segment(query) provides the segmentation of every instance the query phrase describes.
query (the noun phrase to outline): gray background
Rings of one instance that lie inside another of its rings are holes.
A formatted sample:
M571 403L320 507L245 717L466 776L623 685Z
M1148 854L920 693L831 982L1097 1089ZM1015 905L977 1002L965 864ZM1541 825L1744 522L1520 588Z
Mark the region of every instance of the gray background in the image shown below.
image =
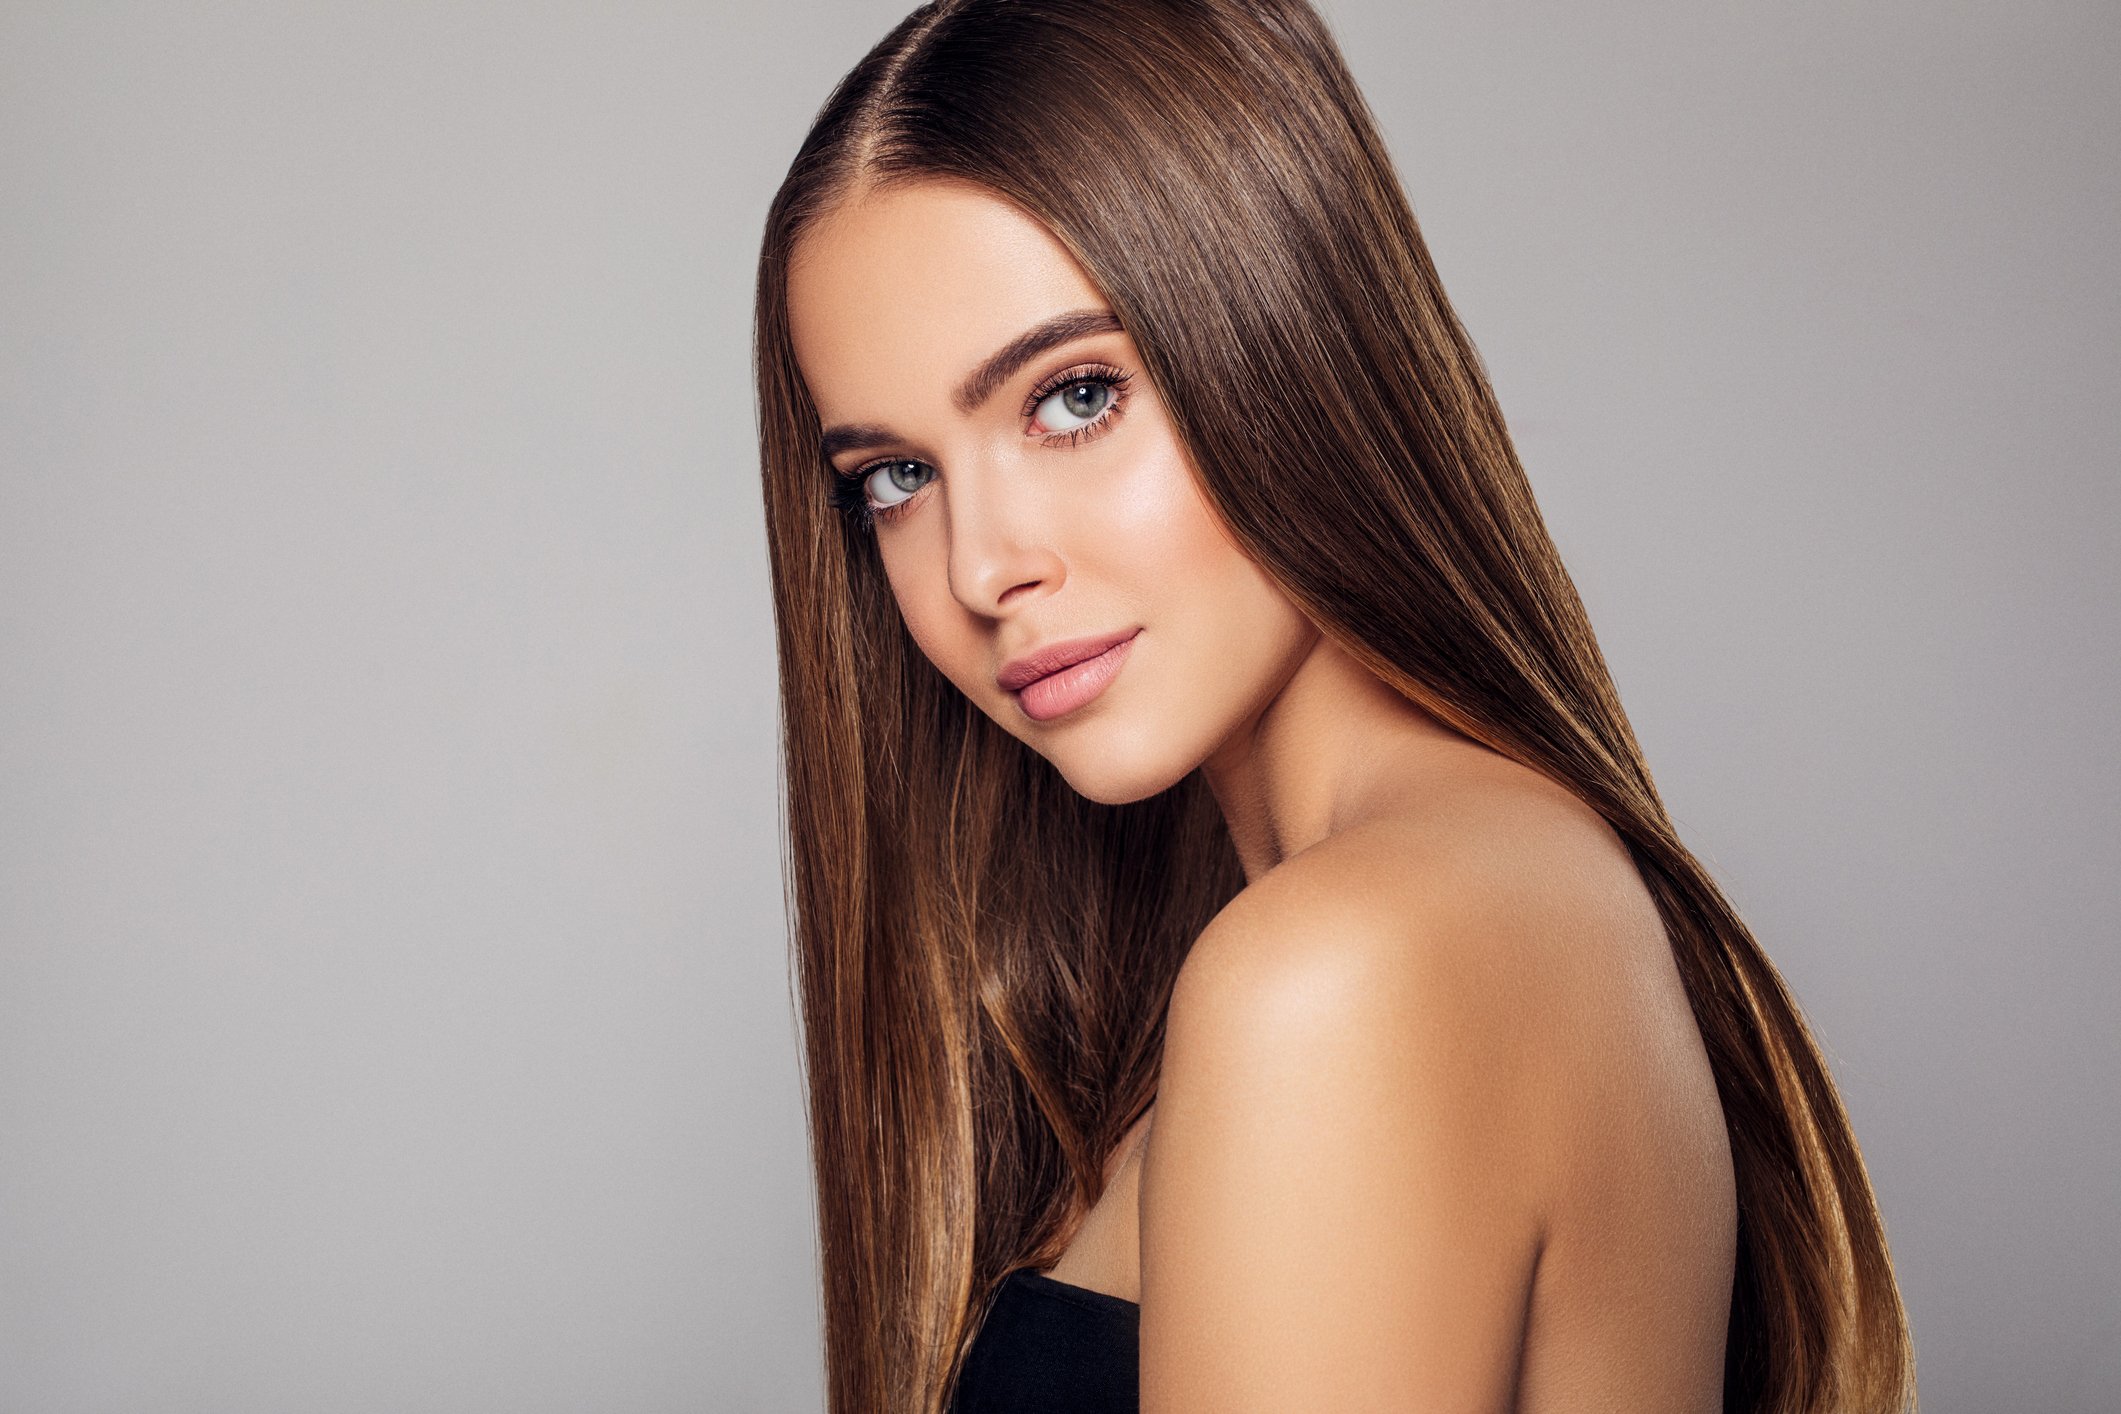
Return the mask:
M905 4L46 4L0 9L0 1411L803 1411L819 1405L815 1268L776 857L773 667L747 350L752 263L765 202L826 89ZM1706 6L1687 0L1482 6L1330 0L1327 10L1383 122L1446 282L1479 344L1675 816L1784 967L1828 1046L1867 1152L1913 1316L1927 1410L2108 1410L2121 1386L2121 1047L2117 1047L2116 478L2121 412L2121 12L2104 0Z

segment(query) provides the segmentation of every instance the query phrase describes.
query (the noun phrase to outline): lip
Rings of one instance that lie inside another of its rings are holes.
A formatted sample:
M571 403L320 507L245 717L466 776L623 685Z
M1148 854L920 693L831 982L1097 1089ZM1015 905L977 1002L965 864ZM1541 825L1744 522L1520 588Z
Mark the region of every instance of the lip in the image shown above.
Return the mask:
M1006 664L995 679L1004 691L1017 693L1020 706L1035 720L1046 720L1077 708L1101 693L1115 675L1140 627L1049 644Z

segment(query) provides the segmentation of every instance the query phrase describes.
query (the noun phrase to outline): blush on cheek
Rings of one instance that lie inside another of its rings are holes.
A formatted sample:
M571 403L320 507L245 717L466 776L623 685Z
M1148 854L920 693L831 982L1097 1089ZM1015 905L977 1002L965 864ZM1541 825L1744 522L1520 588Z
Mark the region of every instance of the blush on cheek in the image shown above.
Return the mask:
M1191 472L1181 465L1172 472L1176 485L1168 485L1150 524L1143 527L1141 538L1145 554L1152 555L1164 583L1189 584L1198 589L1213 586L1255 594L1267 582L1263 572L1241 549L1191 480Z
M1131 558L1146 564L1169 565L1179 561L1197 565L1233 546L1205 500L1181 448L1167 428L1158 427L1163 434L1133 462L1127 473L1113 484L1104 502L1110 548L1124 547Z

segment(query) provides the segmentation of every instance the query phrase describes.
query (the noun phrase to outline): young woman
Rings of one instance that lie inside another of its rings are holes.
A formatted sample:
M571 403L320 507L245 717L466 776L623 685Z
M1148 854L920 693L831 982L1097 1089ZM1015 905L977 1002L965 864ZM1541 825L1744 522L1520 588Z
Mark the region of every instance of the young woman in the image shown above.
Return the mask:
M764 482L781 666L789 863L819 1208L830 1394L835 1414L1141 1409L1156 1414L1414 1410L1885 1411L1912 1401L1910 1343L1857 1143L1818 1052L1777 973L1670 824L1538 511L1475 351L1450 308L1370 116L1322 20L1301 0L943 0L910 14L832 91L770 209L758 279L757 348Z

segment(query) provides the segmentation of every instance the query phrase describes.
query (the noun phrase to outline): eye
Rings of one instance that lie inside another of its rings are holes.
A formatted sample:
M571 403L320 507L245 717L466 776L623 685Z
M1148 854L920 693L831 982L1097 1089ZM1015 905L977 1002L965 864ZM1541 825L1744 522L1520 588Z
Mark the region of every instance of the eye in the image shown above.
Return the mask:
M933 470L924 463L907 459L896 459L878 464L862 475L861 482L873 504L881 508L888 508L907 500L932 478Z
M1066 433L1092 422L1113 403L1116 395L1112 383L1106 379L1078 377L1045 396L1034 408L1038 420L1049 432Z
M1040 384L1028 397L1022 414L1033 422L1032 430L1044 437L1049 445L1074 445L1108 431L1124 412L1132 375L1102 362L1077 366Z

